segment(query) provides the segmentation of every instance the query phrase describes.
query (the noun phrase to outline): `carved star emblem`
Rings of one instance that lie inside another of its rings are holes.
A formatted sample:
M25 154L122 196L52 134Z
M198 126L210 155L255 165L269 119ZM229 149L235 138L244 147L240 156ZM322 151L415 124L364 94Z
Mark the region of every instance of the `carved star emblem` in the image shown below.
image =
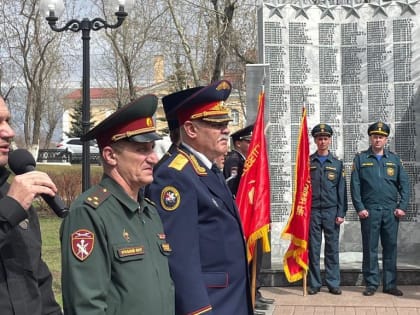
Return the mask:
M355 17L360 19L360 15L359 14L357 11L362 5L363 7L363 3L361 3L355 4L354 0L350 0L350 5L345 5L341 6L347 11L346 19L351 16L355 16Z
M270 11L269 18L270 18L274 15L276 15L281 18L283 18L281 11L286 5L286 4L275 5L270 3L265 3L265 5Z
M373 17L380 13L386 17L388 17L388 15L385 10L385 8L391 4L391 2L383 3L382 0L378 0L378 2L376 3L369 3L369 7L370 6L373 8L375 8L373 15Z
M401 15L402 15L407 12L411 13L412 15L416 15L416 13L414 9L414 7L419 1L420 0L416 0L409 2L409 0L406 0L402 1L397 1L397 3L401 8Z
M318 5L322 12L321 18L322 20L325 16L329 16L331 19L335 19L335 18L332 12L336 7L336 5L331 6L328 0L323 4Z
M293 5L295 4L290 5L296 10L296 14L295 18L299 17L301 15L307 19L309 20L309 18L306 12L311 6L312 5L307 6L303 6L306 4L302 1L304 0L299 0L299 5Z

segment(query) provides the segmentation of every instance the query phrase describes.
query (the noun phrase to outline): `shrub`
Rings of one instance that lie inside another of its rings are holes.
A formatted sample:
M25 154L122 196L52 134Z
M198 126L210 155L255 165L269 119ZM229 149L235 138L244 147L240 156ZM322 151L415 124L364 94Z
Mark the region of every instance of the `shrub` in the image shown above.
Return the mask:
M37 170L45 172L49 175L57 187L59 196L63 199L64 203L69 207L72 202L81 194L82 186L82 170L81 165L62 165L38 164ZM94 185L99 182L103 174L102 167L96 166L91 166L91 184ZM34 203L34 206L40 211L45 211L49 213L53 213L52 211L42 198L38 198Z

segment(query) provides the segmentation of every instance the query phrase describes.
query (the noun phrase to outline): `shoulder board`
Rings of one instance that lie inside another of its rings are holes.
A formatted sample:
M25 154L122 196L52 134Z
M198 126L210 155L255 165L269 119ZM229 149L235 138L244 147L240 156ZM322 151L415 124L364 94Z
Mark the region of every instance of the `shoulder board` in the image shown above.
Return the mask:
M156 205L153 201L146 197L145 196L144 200L149 203L156 207Z
M177 170L180 171L186 166L188 162L188 158L182 154L180 153L177 154L177 155L171 162L168 166L169 167Z
M84 203L88 204L89 205L93 208L95 209L112 194L106 188L99 186L98 186L96 190L93 191L90 195L85 198Z
M179 149L178 150L178 154L168 166L177 170L180 171L189 163L190 163L195 172L199 175L207 175L207 172L205 168L201 166L197 159L193 154L189 154Z

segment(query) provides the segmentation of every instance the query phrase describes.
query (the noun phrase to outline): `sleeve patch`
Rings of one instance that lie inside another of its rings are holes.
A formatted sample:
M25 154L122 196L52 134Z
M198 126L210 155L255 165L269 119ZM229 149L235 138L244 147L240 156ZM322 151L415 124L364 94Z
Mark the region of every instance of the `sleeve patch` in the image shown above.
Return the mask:
M73 254L78 260L83 261L89 257L93 251L95 238L94 233L86 229L80 229L71 234L71 246Z
M167 211L172 211L177 209L180 203L181 199L180 193L179 192L175 187L171 186L167 186L165 187L164 187L161 193L161 198L160 202L163 209Z

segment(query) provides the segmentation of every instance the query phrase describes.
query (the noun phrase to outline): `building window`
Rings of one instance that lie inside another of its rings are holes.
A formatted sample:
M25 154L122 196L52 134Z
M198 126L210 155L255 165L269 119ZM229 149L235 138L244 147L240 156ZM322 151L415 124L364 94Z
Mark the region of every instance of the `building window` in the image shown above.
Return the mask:
M239 124L239 114L238 110L234 109L231 112L231 116L232 120L231 124L236 126L237 125Z

